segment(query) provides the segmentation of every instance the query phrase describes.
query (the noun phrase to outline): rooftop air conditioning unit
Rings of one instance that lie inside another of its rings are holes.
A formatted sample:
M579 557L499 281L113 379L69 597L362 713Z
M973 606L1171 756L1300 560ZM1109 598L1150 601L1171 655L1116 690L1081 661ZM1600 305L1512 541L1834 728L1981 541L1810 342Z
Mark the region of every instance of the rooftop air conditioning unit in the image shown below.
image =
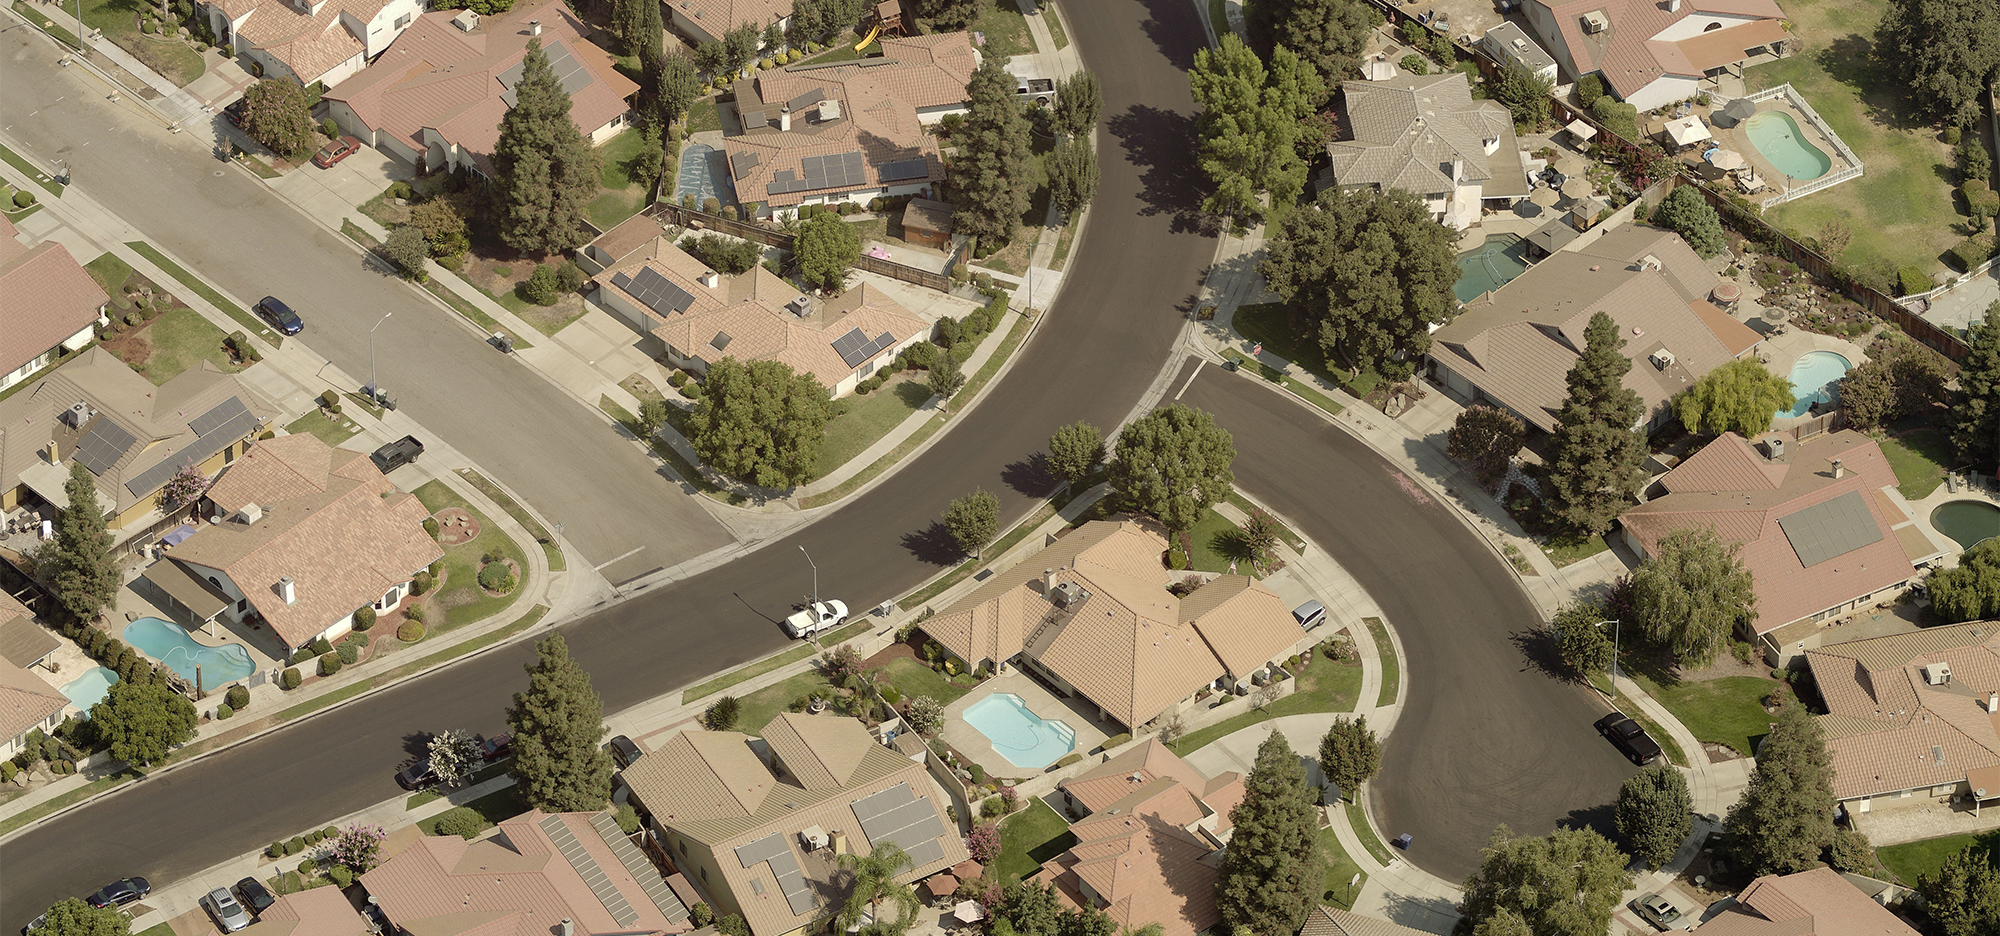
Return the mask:
M468 33L478 29L480 21L480 15L475 11L467 9L452 17L451 22L460 30Z
M1656 369L1665 370L1676 363L1675 357L1671 351L1665 348L1660 348L1651 353L1650 358Z
M821 827L813 826L800 831L799 835L802 843L808 852L827 847L829 843L829 836Z
M1586 13L1582 19L1583 31L1587 34L1598 34L1607 31L1609 27L1608 19L1602 10Z
M1947 684L1950 680L1951 672L1949 663L1940 662L1924 665L1924 676L1926 684L1934 686Z
M797 316L803 318L811 314L811 303L809 297L800 293L787 303L785 308Z
M713 270L705 270L698 279L701 284L707 288L714 289L719 286L719 274Z
M254 524L262 519L262 509L258 504L250 503L241 508L235 519L239 522L247 525Z
M817 103L818 119L822 121L838 120L841 116L840 104L835 100L822 100Z
M1059 608L1067 610L1089 597L1089 592L1074 582L1065 582L1058 585L1050 596L1052 602Z
M80 428L90 417L90 406L85 402L77 402L61 414L62 421L73 428Z
M1782 437L1774 436L1764 440L1767 458L1774 460L1784 457L1785 451L1785 442Z

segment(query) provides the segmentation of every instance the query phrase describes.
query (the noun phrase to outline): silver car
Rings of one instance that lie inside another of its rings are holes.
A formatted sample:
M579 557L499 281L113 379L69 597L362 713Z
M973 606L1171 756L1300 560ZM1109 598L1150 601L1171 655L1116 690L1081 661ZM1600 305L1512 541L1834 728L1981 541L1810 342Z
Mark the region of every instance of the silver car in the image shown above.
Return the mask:
M216 888L207 893L200 901L224 933L233 933L250 925L252 921L249 914L227 888Z

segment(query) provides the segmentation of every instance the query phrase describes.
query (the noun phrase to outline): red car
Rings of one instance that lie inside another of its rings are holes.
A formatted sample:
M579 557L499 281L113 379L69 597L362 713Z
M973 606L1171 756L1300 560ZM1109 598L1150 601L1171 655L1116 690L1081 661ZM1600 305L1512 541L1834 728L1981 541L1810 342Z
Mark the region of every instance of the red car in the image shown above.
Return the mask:
M361 147L361 142L354 136L343 136L326 144L312 157L312 164L322 168L329 168L358 151Z

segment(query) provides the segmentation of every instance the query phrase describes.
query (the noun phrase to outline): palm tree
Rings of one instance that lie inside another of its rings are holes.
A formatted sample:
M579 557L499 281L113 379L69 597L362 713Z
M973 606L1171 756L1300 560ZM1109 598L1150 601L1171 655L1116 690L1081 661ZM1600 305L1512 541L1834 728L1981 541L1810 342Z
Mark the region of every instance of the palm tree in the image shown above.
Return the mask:
M852 874L853 887L837 920L838 930L853 930L861 928L865 919L870 921L864 930L869 936L900 936L914 924L919 906L918 898L911 887L898 881L897 876L913 867L913 861L898 845L884 841L865 856L850 853L840 856L838 863ZM894 921L884 920L878 909L885 900L898 906L898 914Z

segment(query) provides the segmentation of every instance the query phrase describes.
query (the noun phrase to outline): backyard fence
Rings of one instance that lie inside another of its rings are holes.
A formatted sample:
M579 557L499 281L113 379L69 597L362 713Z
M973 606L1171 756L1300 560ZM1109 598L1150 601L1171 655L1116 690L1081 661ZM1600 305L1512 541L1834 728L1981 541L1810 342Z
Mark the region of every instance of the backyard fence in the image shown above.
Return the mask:
M657 202L647 209L647 214L663 222L689 227L699 227L755 241L789 251L794 249L795 235L665 202ZM862 254L855 261L856 268L942 292L949 292L952 283L945 275Z
M1755 103L1782 97L1793 107L1800 111L1821 135L1823 140L1833 147L1848 164L1846 168L1810 181L1799 187L1787 187L1779 193L1761 201L1759 206L1766 209L1864 175L1864 166L1860 159L1831 128L1803 97L1797 94L1789 82L1749 94L1744 98Z

